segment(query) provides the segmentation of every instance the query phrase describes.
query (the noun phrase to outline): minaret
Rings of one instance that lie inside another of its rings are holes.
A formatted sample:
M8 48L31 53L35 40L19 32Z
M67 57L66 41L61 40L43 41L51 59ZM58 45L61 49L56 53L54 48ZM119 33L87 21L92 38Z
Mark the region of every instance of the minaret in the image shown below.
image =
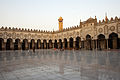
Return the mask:
M58 22L59 20L59 31L63 31L63 21L62 17L59 17Z
M107 23L108 22L107 13L105 13L105 22Z
M80 27L82 27L82 23L80 18Z

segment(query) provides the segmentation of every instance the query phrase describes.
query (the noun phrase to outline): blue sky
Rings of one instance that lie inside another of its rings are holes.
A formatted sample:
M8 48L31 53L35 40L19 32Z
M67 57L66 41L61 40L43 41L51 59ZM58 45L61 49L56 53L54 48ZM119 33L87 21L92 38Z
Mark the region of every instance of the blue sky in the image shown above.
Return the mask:
M107 11L108 18L117 16L120 17L120 7L119 9L120 0L0 0L0 27L4 26L10 27L27 28L33 29L48 30L58 30L58 19L61 15L62 16L64 20L63 22L63 26L64 28L74 26L79 25L80 19L83 21L84 21L91 17L97 16L98 21L99 20L103 20L101 19L105 18L105 14Z

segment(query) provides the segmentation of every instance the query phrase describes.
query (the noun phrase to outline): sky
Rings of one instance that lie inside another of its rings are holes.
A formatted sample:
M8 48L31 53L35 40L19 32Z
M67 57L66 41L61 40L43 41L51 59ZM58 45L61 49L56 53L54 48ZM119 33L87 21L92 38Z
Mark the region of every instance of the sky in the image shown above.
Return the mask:
M114 18L116 16L120 17L120 0L0 0L0 27L4 26L5 27L10 27L31 29L46 30L48 31L57 30L59 29L58 23L58 19L61 15L63 18L63 28L71 27L74 26L79 25L81 18L81 21L84 21L91 17L95 18L94 17L96 16L98 20L101 20L105 18L105 14L106 12L109 19L112 17Z

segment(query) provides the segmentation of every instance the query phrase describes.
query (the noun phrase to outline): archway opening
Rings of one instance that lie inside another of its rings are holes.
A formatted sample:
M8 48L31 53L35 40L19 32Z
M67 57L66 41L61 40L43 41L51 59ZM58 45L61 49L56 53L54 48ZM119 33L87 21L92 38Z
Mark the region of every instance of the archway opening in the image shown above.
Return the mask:
M70 49L73 48L73 40L72 36L69 40L69 43Z
M80 49L80 37L76 37L75 47L76 49Z
M20 50L21 49L20 40L21 39L16 39L14 45L14 50Z
M67 41L67 40L68 39L64 38L64 45L65 47L63 48L67 49L67 44L68 46Z
M43 49L47 49L47 42L44 38L43 43Z
M49 40L48 48L51 49L52 47L52 40Z
M3 49L4 45L4 39L0 38L0 50L3 50L4 48Z
M22 50L28 50L29 46L28 48L29 44L28 46L28 40L26 39L24 39L22 43Z
M37 41L37 49L40 49L41 47L41 40L39 38Z
M13 48L13 41L10 37L8 40L7 38L6 49L7 50L12 50Z
M62 46L62 41L63 40L59 39L59 49L62 49L63 45Z
M97 42L98 46L98 49L101 49L99 50L104 49L106 48L106 43L105 36L103 34L99 34L101 35L98 35L98 44Z
M57 40L55 40L54 44L54 48L58 48Z
M91 37L88 33L88 35L86 35L86 46L85 46L87 50L91 50L92 49L91 44Z
M117 45L119 44L118 40L119 42L118 38L118 34L114 33L111 33L109 36L109 38L108 45L110 49L116 49L120 46Z
M35 47L35 40L33 38L30 43L30 49L34 49Z

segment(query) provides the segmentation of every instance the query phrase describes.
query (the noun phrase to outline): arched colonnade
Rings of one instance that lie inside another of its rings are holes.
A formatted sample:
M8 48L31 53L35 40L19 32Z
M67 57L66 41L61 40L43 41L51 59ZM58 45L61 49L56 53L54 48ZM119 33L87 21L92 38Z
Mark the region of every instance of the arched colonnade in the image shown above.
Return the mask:
M6 40L5 40L2 38L0 38L0 50L22 50L35 49L33 48L38 49L50 49L54 48L59 49L84 49L88 50L99 49L120 49L120 38L118 38L118 34L114 33L112 33L110 34L108 39L105 38L105 35L101 34L98 35L96 40L93 40L91 36L88 34L87 33L86 38L85 40L81 40L81 37L77 36L76 38L71 37L67 39L68 38L61 39L55 40L57 39L53 40L52 39L48 40L44 39L44 40L39 39L37 40L32 39L30 40L24 39L22 40L18 39L12 40L14 39L9 38Z

